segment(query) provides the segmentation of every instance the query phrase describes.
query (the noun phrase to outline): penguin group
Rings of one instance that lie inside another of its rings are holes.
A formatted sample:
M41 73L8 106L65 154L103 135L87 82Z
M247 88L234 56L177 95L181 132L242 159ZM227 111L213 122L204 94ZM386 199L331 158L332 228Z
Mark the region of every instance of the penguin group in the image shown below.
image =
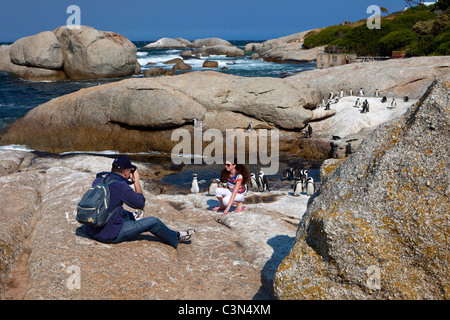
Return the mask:
M314 179L308 176L308 170L304 169L292 168L288 168L283 173L283 180L295 180L293 186L294 192L294 196L300 196L303 192L310 196L315 193L315 186Z
M361 113L365 113L369 112L369 104L366 98L362 105L362 109Z
M257 176L255 173L250 173L250 186L252 190L261 192L266 191L270 191L270 190L267 178L263 171L259 171Z

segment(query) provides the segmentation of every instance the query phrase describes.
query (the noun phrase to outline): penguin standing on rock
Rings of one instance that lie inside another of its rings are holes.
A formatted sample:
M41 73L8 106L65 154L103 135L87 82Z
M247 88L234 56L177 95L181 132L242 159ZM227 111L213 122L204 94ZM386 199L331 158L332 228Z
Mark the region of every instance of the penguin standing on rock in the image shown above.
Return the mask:
M397 107L397 104L395 98L394 98L391 103L391 108L393 109Z
M220 180L216 178L210 181L208 188L208 194L212 196L216 195L215 194L215 191L218 186L219 186Z
M250 173L250 183L253 190L258 190L258 183L256 177L254 173Z
M360 90L358 94L360 97L364 97L364 93L363 88L360 88Z
M284 170L283 175L283 180L292 180L294 176L294 171L293 173L294 169L293 168L289 168L289 169Z
M270 191L270 188L269 188L267 179L263 171L259 171L258 178L259 191L266 191L266 190Z
M308 196L309 196L313 195L315 191L314 188L314 181L312 177L309 177L306 182L306 192Z
M193 174L193 179L191 185L191 192L194 193L198 193L199 191L199 187L197 179L197 174Z
M331 89L329 95L329 100L333 99L334 95L333 91Z
M294 185L294 196L300 196L301 192L303 191L302 184L302 179L299 177L297 177L295 182Z

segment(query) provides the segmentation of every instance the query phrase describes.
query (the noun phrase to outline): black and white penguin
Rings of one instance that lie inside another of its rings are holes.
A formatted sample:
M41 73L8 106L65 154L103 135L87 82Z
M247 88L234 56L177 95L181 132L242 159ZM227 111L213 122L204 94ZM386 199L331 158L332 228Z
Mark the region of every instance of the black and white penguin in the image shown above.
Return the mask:
M220 180L216 178L210 181L208 188L208 193L210 196L214 196L215 195L215 191L218 186L219 186L220 182Z
M396 98L394 98L391 103L391 107L392 109L397 107L397 103L395 99Z
M307 129L308 137L311 137L313 132L313 130L310 124L309 123Z
M403 100L404 102L408 102L409 101L409 97L407 96L405 96Z
M356 102L355 103L355 107L360 107L361 103L360 102L360 98L357 98Z
M364 93L363 88L360 88L358 95L361 97L364 97Z
M302 182L301 178L299 177L297 177L294 184L294 196L300 196L302 191L303 191Z
M249 123L246 129L246 132L250 132L252 128L252 122L249 122Z
M385 96L383 96L383 98L381 100L382 103L385 103L387 101L387 97Z
M333 91L331 89L329 95L329 100L333 99L334 95Z
M191 185L191 193L198 193L199 191L199 187L197 179L197 174L193 174L193 179Z
M258 190L258 183L256 177L254 173L250 173L250 184L252 189L254 190Z
M349 94L351 96L353 96L353 89L350 89Z
M379 92L377 88L374 95L375 97L379 97Z
M314 188L314 181L312 177L308 177L310 178L307 178L306 185L306 192L308 196L309 196L313 195L315 191Z
M344 90L342 89L341 88L339 97L342 98L344 97Z
M285 169L283 173L283 180L292 180L294 176L294 171L293 173L294 169L292 168L287 168L289 169Z
M259 191L266 191L266 190L270 191L270 190L267 179L263 171L259 171L258 176L258 181Z

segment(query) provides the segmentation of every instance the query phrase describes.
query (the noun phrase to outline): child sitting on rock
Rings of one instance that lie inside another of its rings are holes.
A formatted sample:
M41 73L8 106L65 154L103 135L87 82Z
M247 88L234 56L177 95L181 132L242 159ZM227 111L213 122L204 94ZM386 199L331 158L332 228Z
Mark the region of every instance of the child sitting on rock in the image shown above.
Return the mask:
M247 184L249 180L249 172L246 166L242 164L237 164L237 160L235 158L233 162L226 160L225 163L225 169L222 170L221 175L221 182L226 183L226 187L218 187L215 191L215 195L221 204L220 206L216 206L211 210L216 211L223 210L223 215L226 215L229 211L232 205L235 204L236 208L234 212L242 212L247 207L243 206L244 196L247 190Z

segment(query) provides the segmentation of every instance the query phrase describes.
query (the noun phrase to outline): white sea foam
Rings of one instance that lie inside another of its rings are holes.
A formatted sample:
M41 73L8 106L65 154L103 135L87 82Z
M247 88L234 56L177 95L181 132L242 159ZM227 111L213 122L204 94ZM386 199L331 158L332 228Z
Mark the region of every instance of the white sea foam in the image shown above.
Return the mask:
M34 151L27 146L25 145L19 145L14 144L10 145L0 146L0 150L5 150L20 151L30 152Z
M146 66L147 63L152 62L150 63L160 64L164 64L164 62L174 59L179 58L182 56L174 54L169 54L167 55L161 55L155 56L157 55L150 56L146 55L141 57L138 56L138 61L141 66Z

